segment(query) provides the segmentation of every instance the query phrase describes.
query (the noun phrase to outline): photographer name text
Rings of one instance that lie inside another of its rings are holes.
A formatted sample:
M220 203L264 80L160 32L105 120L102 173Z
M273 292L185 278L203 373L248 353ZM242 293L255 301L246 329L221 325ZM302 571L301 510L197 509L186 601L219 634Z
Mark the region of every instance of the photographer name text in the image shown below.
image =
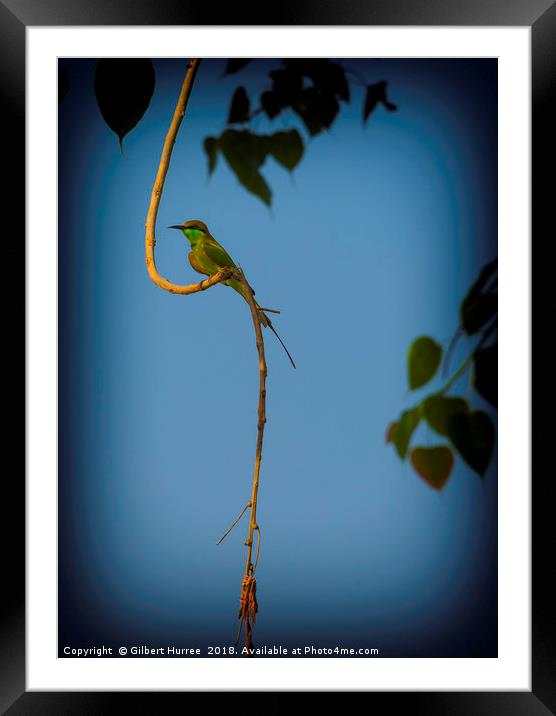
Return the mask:
M245 647L239 648L235 646L209 646L204 648L196 647L166 646L152 647L144 645L137 645L116 647L100 645L88 647L77 647L63 646L63 656L77 658L122 657L185 657L198 656L202 657L221 656L304 656L308 657L315 656L378 656L379 649L363 647L359 648L334 646L328 647L313 646L285 647L280 645L264 646L251 648Z

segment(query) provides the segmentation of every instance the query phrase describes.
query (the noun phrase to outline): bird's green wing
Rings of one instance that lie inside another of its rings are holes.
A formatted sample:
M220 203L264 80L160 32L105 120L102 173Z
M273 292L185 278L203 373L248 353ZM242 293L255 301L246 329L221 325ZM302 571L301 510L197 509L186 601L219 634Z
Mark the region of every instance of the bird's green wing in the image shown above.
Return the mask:
M203 242L203 249L207 257L219 267L229 266L230 267L236 267L236 264L222 246L214 239L205 239Z
M237 268L236 264L225 250L213 237L203 239L202 247L205 257L205 261L208 260L211 264L221 268L227 266ZM232 278L224 282L245 298L243 287L241 283L236 279Z

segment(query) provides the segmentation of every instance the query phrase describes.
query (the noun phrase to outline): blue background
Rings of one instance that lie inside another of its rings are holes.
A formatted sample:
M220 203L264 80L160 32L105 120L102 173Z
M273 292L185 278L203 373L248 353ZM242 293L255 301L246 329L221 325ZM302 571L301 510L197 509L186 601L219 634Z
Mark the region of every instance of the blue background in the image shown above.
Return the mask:
M497 456L483 480L459 460L443 493L432 491L384 440L386 425L421 396L407 390L405 357L408 345L418 334L431 334L446 347L458 324L458 305L483 265L497 254L497 72L495 60L345 60L341 62L370 83L385 79L397 113L377 108L365 128L361 120L364 87L352 84L352 100L329 132L306 142L306 154L292 176L270 159L262 170L274 192L271 210L241 187L222 159L210 180L201 140L223 130L233 89L243 83L253 96L268 84L267 72L277 61L254 61L239 75L223 77L224 60L203 60L174 151L159 214L156 249L159 272L178 284L198 279L188 264L185 238L165 226L200 217L245 271L261 304L283 310L274 323L298 362L294 372L273 335L265 333L269 369L266 429L258 514L263 544L257 573L259 608L255 645L374 647L384 656L497 656ZM106 645L188 646L229 645L235 641L247 522L243 521L219 547L215 543L250 498L256 434L257 360L248 307L235 292L221 286L186 298L160 291L147 276L144 258L144 224L161 150L183 78L185 60L155 60L156 89L148 111L124 142L124 158L94 103L94 60L65 60L72 85L59 113L59 647ZM295 115L269 122L260 115L253 126L260 132L300 126ZM421 426L414 443L434 444L442 440ZM470 350L462 341L453 366ZM489 410L474 393L473 405ZM465 393L466 378L455 387Z

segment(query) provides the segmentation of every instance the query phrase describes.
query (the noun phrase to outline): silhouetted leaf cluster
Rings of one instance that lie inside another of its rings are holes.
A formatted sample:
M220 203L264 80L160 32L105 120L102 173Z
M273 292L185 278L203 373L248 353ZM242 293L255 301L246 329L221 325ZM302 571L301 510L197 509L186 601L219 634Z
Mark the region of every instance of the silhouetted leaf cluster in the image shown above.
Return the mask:
M341 103L348 103L351 97L350 86L344 69L340 63L323 58L288 58L281 61L282 66L269 72L270 86L261 92L258 107L252 110L252 102L244 86L239 86L232 96L227 119L227 124L246 124L255 116L262 113L272 121L287 110L292 111L301 121L309 135L313 137L330 128L339 114ZM253 134L249 139L246 135L241 140L248 154L242 160L236 153L232 162L224 150L223 152L241 184L269 205L271 198L270 189L258 171L254 170L253 154L259 155L259 147L263 146L262 140L256 138L263 136ZM363 110L364 122L380 102L391 112L397 107L387 100L385 81L368 86ZM303 146L299 133L296 134L295 149L290 150L288 143L284 141L273 156L291 170L301 158ZM209 173L214 170L217 145L213 137L205 140L205 149L209 157ZM225 74L232 74L246 67L249 60L229 59ZM287 142L293 146L293 138ZM281 162L280 156L286 160Z
M204 146L208 159L209 175L216 168L218 153L222 154L242 185L268 205L271 201L271 191L260 170L269 155L288 170L292 171L302 158L304 149L302 138L296 129L280 131L270 135L264 134L255 134L248 130L227 129L218 137L207 137L204 142Z
M273 119L287 108L291 108L301 119L310 135L314 136L331 126L339 111L339 101L350 102L350 92L343 68L338 64L325 59L283 59L284 67L270 72L272 87L261 94L261 106L269 118Z
M351 90L346 71L339 62L323 58L287 58L281 60L281 66L269 71L269 86L260 93L258 106L253 110L251 100L245 87L239 85L232 95L227 118L227 125L248 124L256 115L265 114L271 121L287 110L298 116L309 135L313 137L330 128L338 116L341 104L350 102ZM298 164L305 152L299 131L277 132L272 135L258 135L246 129L242 131L225 130L219 138L207 137L203 144L209 160L209 174L214 171L219 151L223 154L242 186L269 205L273 193L259 170L269 154L290 171ZM155 72L150 59L136 58L99 59L96 67L94 87L98 106L106 124L117 134L121 149L124 137L136 126L149 106L155 87ZM385 80L367 86L362 119L366 121L380 103L390 112L398 108L387 99ZM248 58L231 58L227 61L224 75L228 76L238 73L252 61ZM69 91L69 77L64 67L59 65L59 103Z
M495 441L495 427L490 417L484 410L474 410L464 397L447 395L447 391L468 368L472 370L472 385L483 398L496 408L497 400L497 261L493 261L483 269L461 304L461 327L468 336L480 338L469 357L444 387L424 398L418 405L402 412L400 418L388 425L385 442L392 443L399 457L404 461L408 454L415 471L433 488L441 490L449 479L454 463L454 450L479 475L484 475L489 465ZM443 350L441 345L428 336L422 336L413 341L407 355L408 382L411 391L428 384L437 373L442 361ZM410 450L411 439L419 424L424 421L438 434L449 441L449 445L419 446Z

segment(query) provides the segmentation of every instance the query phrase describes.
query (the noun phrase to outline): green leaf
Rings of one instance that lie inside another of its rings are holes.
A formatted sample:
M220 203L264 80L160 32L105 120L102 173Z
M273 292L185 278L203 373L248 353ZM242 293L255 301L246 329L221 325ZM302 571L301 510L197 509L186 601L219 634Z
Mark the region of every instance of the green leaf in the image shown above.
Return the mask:
M488 468L495 440L495 428L489 416L482 410L468 413L460 412L452 416L449 423L449 436L454 446L466 463L482 476Z
M116 59L98 59L95 76L95 93L98 106L107 125L117 134L121 148L124 136L135 127L147 109L154 91L155 83L155 74L153 65L150 59L136 58L120 58Z
M240 86L235 91L231 101L229 113L227 121L228 124L243 123L249 120L250 112L250 100L244 87Z
M461 320L463 328L468 335L473 335L496 316L498 307L498 302L496 278L497 272L497 258L483 268L478 278L469 291L461 305Z
M270 154L283 166L290 171L294 169L301 159L304 151L302 137L296 129L286 131L279 131L270 136Z
M405 459L411 438L420 421L420 413L419 409L415 408L403 412L393 434L393 442L400 459Z
M259 168L264 162L270 150L270 138L266 135L256 135L247 130L231 130L224 131L219 140L219 147L230 167L242 185L268 205L271 203L271 191L263 176L259 173Z
M251 60L247 58L230 58L228 60L225 72L227 75L235 73L244 68Z
M68 73L66 68L59 63L58 68L58 102L60 103L67 95L69 91L70 86L70 82Z
M489 347L476 351L474 355L474 387L481 395L484 398L494 406L497 407L498 388L498 346L497 343Z
M208 170L209 176L213 172L216 166L217 161L218 149L218 141L216 138L208 136L204 141L204 148L207 155L208 161Z
M452 451L447 447L443 445L431 447L418 447L412 450L410 457L413 466L417 473L432 487L438 490L442 490L449 478L453 468L454 462L454 456Z
M416 339L410 346L408 352L408 375L409 385L412 390L416 389L426 384L435 374L440 364L442 356L442 346L429 337L423 336Z
M397 110L397 105L393 104L387 99L386 90L387 84L384 80L377 83L368 85L363 110L363 122L366 123L371 113L375 110L379 102L390 112Z
M425 418L431 427L439 434L445 436L449 436L449 422L453 415L457 413L470 411L468 404L464 399L456 397L449 397L439 394L433 394L426 399L423 404L423 413Z

